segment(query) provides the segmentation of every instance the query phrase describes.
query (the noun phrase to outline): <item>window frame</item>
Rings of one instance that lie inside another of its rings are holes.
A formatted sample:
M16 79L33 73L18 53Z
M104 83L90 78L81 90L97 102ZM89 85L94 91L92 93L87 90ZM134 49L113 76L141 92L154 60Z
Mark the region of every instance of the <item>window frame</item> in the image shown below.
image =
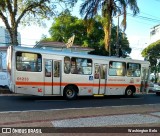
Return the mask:
M122 61L109 61L109 65L108 74L110 76L119 76L117 77L122 76L122 77L126 76L126 62ZM122 63L121 68L113 67L113 63L121 63L121 65ZM111 72L114 72L116 74L111 74ZM120 74L118 73L121 72Z
M16 69L17 71L26 72L42 72L42 55L40 53L28 52L17 51L16 54L16 61L15 59L16 65ZM17 57L22 57L22 55L23 53L35 55L37 55L37 59L34 61L29 60L25 61L23 60L19 60L21 59ZM34 67L34 70L27 71L27 66L30 67L28 66L32 67L32 70ZM19 62L19 67L18 65ZM34 64L31 64L32 63ZM24 68L26 69L23 69Z
M90 75L92 74L93 64L93 60L89 58L74 57L70 57L66 56L64 58L64 73L67 74L71 74L86 75ZM82 65L84 65L79 62L78 61L79 58L79 61L82 60L80 61L85 63L86 60L86 66L82 66ZM87 69L88 69L90 73L86 74L88 73L85 74L86 71L87 73ZM69 71L67 73L67 70L65 70L68 66L69 68L68 67ZM86 67L86 70L85 68Z
M93 60L89 58L74 57L73 57L71 57L71 66L70 64L71 68L71 74L85 75L92 75L93 64ZM88 61L85 63L88 65L86 66L79 65L80 63L79 64L78 59L81 60L79 59L83 60L82 59L85 61ZM84 68L90 68L89 72L90 70L90 73L86 74L84 72ZM72 68L74 68L74 67L72 67L75 62L75 68L76 71L74 72L72 72ZM89 63L88 62L89 60L91 64L92 65L88 66ZM72 64L72 61L73 59L77 60L74 62L74 60ZM77 67L79 66L79 68Z
M141 64L140 63L128 62L127 65L127 73L127 77L141 77L141 73L142 75L141 70ZM139 76L134 76L135 73L137 69L137 67L135 71L132 70L134 69L129 69L129 64L138 64L139 66L139 72L140 72ZM130 72L132 73L128 74ZM129 71L129 70L130 70L130 71Z

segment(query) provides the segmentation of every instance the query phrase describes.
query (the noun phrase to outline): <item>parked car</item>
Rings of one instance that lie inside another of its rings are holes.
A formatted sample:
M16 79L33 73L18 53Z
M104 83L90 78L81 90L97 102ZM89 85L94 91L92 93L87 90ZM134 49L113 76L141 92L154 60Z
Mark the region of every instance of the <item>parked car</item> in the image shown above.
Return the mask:
M154 84L155 83L151 82L149 84L149 92L153 92Z
M160 85L158 84L154 84L154 88L153 86L152 91L156 93L158 95L160 95Z

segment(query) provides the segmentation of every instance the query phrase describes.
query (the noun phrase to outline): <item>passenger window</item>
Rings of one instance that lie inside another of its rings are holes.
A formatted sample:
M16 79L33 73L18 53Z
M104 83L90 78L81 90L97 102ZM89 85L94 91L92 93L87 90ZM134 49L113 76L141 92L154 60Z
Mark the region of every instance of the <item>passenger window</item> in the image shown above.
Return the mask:
M74 74L79 74L88 75L92 74L92 60L90 59L80 58L72 57L71 60L71 73Z
M16 55L16 69L19 71L24 71L37 72L41 72L42 70L42 56L39 54L33 53L21 52L17 52Z
M127 76L132 77L140 77L141 73L141 65L137 63L127 63Z
M66 57L68 56L64 57L64 73L69 74L70 72L70 68L71 70L70 66L71 68L70 63L70 57Z
M126 74L126 63L125 62L111 61L109 63L109 75L112 76L125 76Z
M45 77L51 77L52 73L52 60L45 60Z
M54 61L54 77L60 77L60 62L58 61Z

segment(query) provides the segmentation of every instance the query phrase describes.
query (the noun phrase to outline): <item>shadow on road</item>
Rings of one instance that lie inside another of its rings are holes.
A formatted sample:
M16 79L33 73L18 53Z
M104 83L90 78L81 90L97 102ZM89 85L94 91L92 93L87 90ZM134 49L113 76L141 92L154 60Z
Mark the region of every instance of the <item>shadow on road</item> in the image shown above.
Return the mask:
M26 95L22 96L19 96L15 97L15 99L24 101L44 101L42 100L47 101L73 101L73 100L66 100L64 97L60 96L35 96ZM74 100L75 101L79 101L88 100L106 100L119 99L123 99L121 98L126 99L124 98L129 99L135 99L143 97L143 95L134 95L134 96L130 98L131 97L127 97L123 95L114 95L110 96L99 97L89 96L80 96L76 98L78 99Z

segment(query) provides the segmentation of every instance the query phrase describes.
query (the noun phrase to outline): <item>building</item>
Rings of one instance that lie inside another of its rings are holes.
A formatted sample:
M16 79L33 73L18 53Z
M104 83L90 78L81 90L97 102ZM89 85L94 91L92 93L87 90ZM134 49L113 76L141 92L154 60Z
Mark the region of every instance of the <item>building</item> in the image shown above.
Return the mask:
M4 87L8 88L9 86L9 81L10 83L8 74L7 69L7 61L6 63L7 49L9 47L5 46L1 46L3 47L0 46L0 89L2 87Z
M0 27L0 46L7 46L11 43L11 39L8 31L5 27L1 26ZM21 44L21 36L19 32L17 38L18 36L18 43Z
M1 26L0 27L0 87L7 87L8 89L9 85L9 81L7 69L7 64L6 60L7 62L6 58L7 54L7 49L11 42L11 39L8 31L5 27ZM18 43L21 44L21 37L19 32L18 35Z
M150 36L150 43L157 42L155 41L160 40L160 24L158 25L157 25L152 28L151 27Z
M71 52L82 53L87 54L92 51L94 50L94 49L86 47L81 47L83 46L73 44L73 46L70 46L68 49L65 43L60 42L56 42L46 41L48 42L43 41L41 42L40 42L34 46L34 48L38 48L47 49L61 51L67 52Z

